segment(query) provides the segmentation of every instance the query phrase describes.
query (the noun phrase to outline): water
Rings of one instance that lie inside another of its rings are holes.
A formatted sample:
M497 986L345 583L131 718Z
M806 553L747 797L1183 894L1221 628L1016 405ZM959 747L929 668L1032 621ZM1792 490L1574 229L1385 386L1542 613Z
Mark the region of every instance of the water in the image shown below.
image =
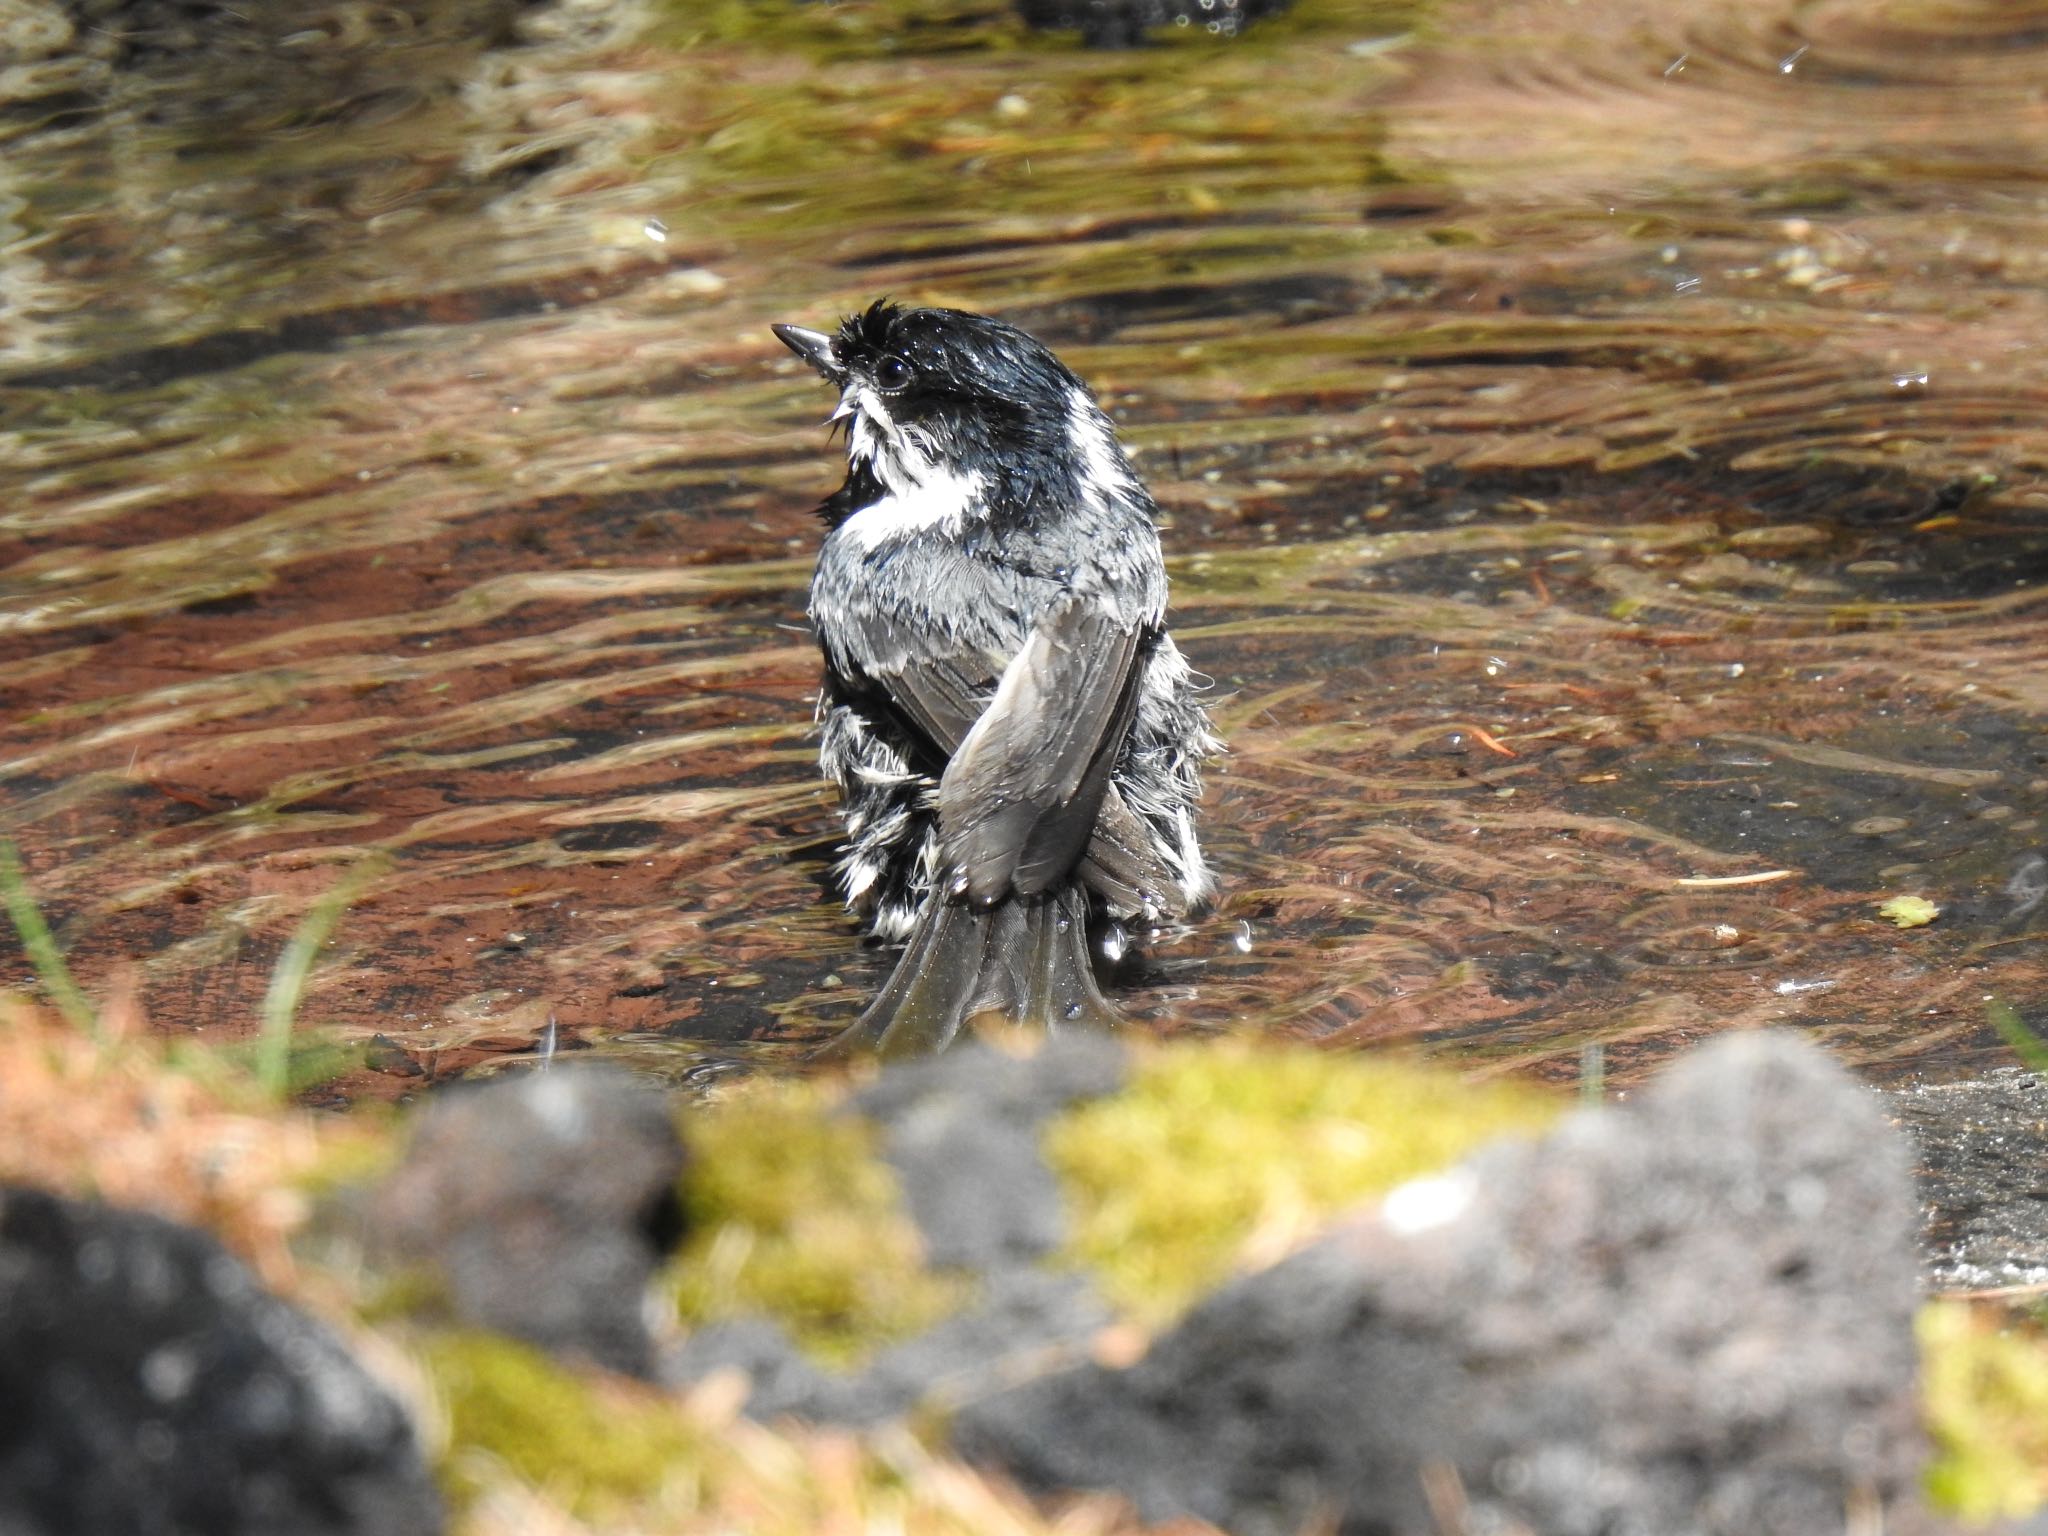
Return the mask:
M97 984L127 965L159 1025L224 1038L244 1033L292 927L349 864L380 849L394 862L344 921L303 1013L384 1041L351 1092L392 1091L558 1038L685 1076L788 1057L848 1020L884 973L823 894L834 818L806 737L817 658L801 622L817 500L837 482L824 393L765 331L771 319L822 325L880 293L993 310L1040 332L1099 387L1168 511L1179 635L1232 742L1207 812L1225 893L1214 915L1124 965L1146 1027L1420 1044L1469 1064L1571 1078L1591 1046L1617 1086L1706 1032L1769 1022L1801 1027L1878 1075L1965 1075L2002 1056L1983 1001L2001 995L2043 1022L2048 566L2048 205L2037 160L2048 96L2048 5L1311 4L1233 44L1101 54L1019 34L996 3L626 9L593 5L301 6L196 22L138 5L120 26L78 30L39 0L12 0L21 54L0 88L0 813L82 974ZM1897 894L1934 900L1934 923L1900 930L1877 914Z

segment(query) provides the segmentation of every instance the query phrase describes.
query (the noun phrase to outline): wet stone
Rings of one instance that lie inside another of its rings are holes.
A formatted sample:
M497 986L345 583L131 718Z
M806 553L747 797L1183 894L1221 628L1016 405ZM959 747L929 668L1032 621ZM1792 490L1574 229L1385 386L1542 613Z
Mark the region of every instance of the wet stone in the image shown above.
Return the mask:
M1927 1216L1925 1243L1930 1280L1941 1289L1971 1289L2037 1285L2048 1281L2048 1082L2031 1071L2017 1068L1993 1072L1978 1081L1920 1085L1889 1091L1884 1101L1918 1151L1920 1189Z
M42 1191L0 1186L0 1529L12 1536L77 1536L101 1532L153 1536L425 1536L443 1529L440 1506L411 1423L395 1397L362 1370L327 1327L271 1294L209 1235L147 1214L63 1199Z

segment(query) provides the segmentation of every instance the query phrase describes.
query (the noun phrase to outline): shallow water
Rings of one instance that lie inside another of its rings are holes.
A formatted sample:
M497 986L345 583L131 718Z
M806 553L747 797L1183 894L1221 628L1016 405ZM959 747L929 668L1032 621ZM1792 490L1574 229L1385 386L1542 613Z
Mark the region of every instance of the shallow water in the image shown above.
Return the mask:
M807 738L816 656L801 621L817 500L837 482L823 390L765 332L770 319L822 324L879 293L992 310L1039 331L1099 387L1170 515L1179 638L1207 673L1233 750L1209 796L1220 907L1129 970L1146 1027L1423 1044L1471 1064L1570 1078L1595 1044L1617 1084L1712 1030L1789 1022L1881 1074L1964 1075L2001 1056L1984 999L2042 1018L2048 798L2048 315L2048 4L1302 3L1234 45L1102 54L1016 34L997 4L712 7L709 22L601 5L259 8L184 41L143 6L128 32L70 30L42 0L11 0L40 29L0 83L0 784L38 899L95 986L123 966L164 1028L246 1033L282 943L344 870L376 851L392 861L347 915L302 1016L379 1038L366 1093L529 1051L542 1030L687 1077L789 1056L848 1020L884 973L823 892L833 817ZM1892 895L1930 897L1937 920L1900 930L1877 912Z

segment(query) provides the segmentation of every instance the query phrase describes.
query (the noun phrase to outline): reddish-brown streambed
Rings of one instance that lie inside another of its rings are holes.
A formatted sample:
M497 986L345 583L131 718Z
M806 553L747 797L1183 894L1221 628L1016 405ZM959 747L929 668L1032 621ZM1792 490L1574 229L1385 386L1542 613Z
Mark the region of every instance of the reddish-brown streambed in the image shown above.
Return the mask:
M832 809L810 766L809 509L837 480L822 391L767 335L771 319L821 324L878 293L993 310L1038 330L1099 386L1171 516L1179 632L1233 745L1209 799L1221 905L1130 971L1132 1010L1159 1032L1241 1027L1570 1077L1596 1042L1617 1083L1710 1031L1785 1022L1879 1072L1963 1076L2002 1056L1985 1000L2043 1022L2048 773L2048 201L2048 7L1999 5L1313 4L1232 46L1099 55L1015 34L997 5L782 7L707 28L655 11L597 24L568 7L427 8L381 32L349 6L207 36L213 55L48 32L11 81L0 164L0 794L39 902L90 987L126 966L161 1028L244 1034L293 928L359 859L389 858L342 920L301 1017L381 1040L349 1091L390 1091L531 1046L541 1030L681 1076L793 1054L849 1019L883 973L824 894ZM1935 902L1933 923L1901 930L1877 911L1899 894Z

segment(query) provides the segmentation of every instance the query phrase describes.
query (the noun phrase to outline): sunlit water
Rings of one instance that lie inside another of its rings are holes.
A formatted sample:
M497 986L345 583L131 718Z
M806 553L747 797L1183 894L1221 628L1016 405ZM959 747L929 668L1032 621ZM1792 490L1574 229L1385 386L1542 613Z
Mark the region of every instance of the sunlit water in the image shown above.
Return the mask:
M1869 1067L1956 1075L1993 1059L1987 997L2042 1015L2048 857L2048 348L2048 5L1976 4L1315 3L1231 46L1097 54L1015 33L998 5L719 6L710 25L605 6L300 7L191 38L78 33L41 0L6 0L23 53L0 71L0 676L6 823L81 974L104 987L124 964L162 1027L244 1034L285 939L346 868L380 850L392 860L345 918L303 1016L383 1039L351 1091L390 1091L530 1047L542 1029L682 1076L791 1055L847 1021L884 973L824 892L834 817L807 737L817 658L802 619L816 504L840 472L820 424L831 400L765 331L777 319L821 325L879 293L992 310L1039 331L1099 387L1171 517L1177 625L1232 743L1207 807L1224 892L1215 913L1127 970L1142 1027L1425 1044L1465 1062L1570 1077L1595 1042L1617 1083L1710 1031L1785 1022ZM1899 894L1935 902L1934 923L1901 930L1877 910Z

